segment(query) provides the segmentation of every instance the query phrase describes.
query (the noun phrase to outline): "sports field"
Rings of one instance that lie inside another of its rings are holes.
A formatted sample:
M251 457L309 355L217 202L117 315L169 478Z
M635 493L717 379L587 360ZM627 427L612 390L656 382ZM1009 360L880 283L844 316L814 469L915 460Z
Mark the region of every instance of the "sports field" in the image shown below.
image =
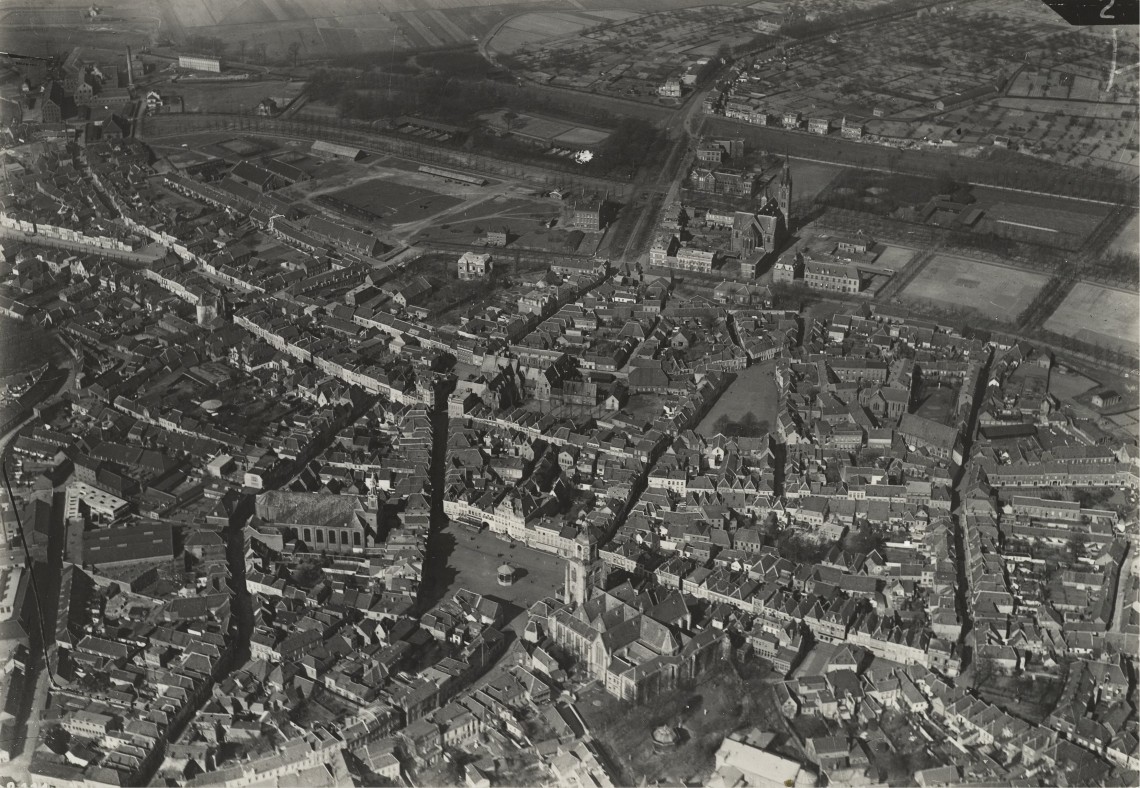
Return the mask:
M1028 305L1039 290L1048 280L1047 276L1009 267L985 263L955 256L941 254L934 257L918 277L901 292L904 298L930 300L947 307L973 309L990 318L1011 322Z
M461 199L385 178L377 178L362 182L342 190L333 192L331 196L383 217L384 223L393 225L424 218L461 203Z
M1093 344L1119 348L1134 353L1138 348L1137 337L1140 326L1135 293L1083 282L1076 284L1065 299L1044 324L1045 329Z

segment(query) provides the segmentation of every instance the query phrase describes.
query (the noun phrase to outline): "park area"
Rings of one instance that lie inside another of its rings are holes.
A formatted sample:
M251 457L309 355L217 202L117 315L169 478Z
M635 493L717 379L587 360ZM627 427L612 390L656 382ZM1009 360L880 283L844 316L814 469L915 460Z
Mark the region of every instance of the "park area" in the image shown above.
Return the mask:
M939 253L932 259L918 277L902 291L903 298L912 301L930 301L937 307L977 312L989 318L1001 321L1012 321L1025 309L1048 280L1047 276L1019 269Z
M779 398L774 376L775 360L751 366L737 373L737 378L721 396L699 424L696 432L708 438L718 433L744 435L760 435L771 429L775 423L779 410Z
M1077 339L1091 345L1118 348L1134 354L1137 349L1138 323L1135 293L1080 281L1043 325L1047 330Z
M620 771L620 785L654 784L681 785L704 784L715 767L715 753L725 735L754 726L777 735L771 748L792 758L803 759L799 747L788 735L770 687L763 680L768 672L758 661L739 667L726 658L710 673L693 683L665 691L649 703L642 705L617 700L596 686L582 695L576 705L591 733ZM652 732L661 725L682 728L681 744L672 749L659 752L652 743Z

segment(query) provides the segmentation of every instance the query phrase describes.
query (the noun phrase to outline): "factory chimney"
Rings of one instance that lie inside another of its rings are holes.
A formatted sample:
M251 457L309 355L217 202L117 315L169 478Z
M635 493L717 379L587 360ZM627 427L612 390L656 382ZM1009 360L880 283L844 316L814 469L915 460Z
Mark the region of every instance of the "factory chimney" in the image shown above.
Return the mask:
M126 46L126 60L128 80L128 87L134 88L132 53L130 46Z

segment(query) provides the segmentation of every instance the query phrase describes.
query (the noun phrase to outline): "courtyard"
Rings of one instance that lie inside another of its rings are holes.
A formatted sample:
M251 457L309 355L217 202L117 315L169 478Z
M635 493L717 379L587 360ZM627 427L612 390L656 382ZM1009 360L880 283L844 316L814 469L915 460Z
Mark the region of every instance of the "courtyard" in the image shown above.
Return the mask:
M748 419L756 429L766 431L774 425L779 412L778 392L774 376L775 360L756 364L738 372L736 379L721 396L698 425L697 432L706 437L714 435L719 431L716 425L723 417L734 423L740 422L751 413L755 420Z

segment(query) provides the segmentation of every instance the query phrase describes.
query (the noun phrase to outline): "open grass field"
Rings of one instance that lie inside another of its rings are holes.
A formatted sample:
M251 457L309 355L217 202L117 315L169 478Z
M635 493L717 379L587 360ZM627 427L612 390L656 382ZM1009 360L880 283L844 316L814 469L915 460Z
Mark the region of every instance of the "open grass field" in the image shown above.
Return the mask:
M720 397L698 426L697 433L707 437L715 434L714 425L723 414L733 421L738 421L747 413L753 413L759 421L766 421L773 426L778 415L778 394L773 375L775 361L767 361L747 368L737 373L738 377Z
M903 298L929 300L951 308L973 309L988 317L1003 321L1012 321L1032 300L1035 295L1048 280L1047 276L1018 269L971 260L965 258L940 254L932 259L922 273L902 291Z
M1091 390L1098 385L1097 381L1076 372L1062 373L1055 368L1050 374L1049 383L1049 392L1060 399L1065 400L1074 400L1080 395Z
M87 52L98 50L119 53L125 45L140 47L149 44L159 28L160 19L151 0L127 0L113 7L106 7L102 15L91 21L86 18L87 3L48 1L43 3L13 2L0 4L0 46L3 50L42 57L58 55L62 57L73 47L81 46Z
M842 167L833 165L793 159L791 163L793 179L793 201L811 201L829 186L836 176L846 169Z
M384 178L375 178L332 193L331 196L363 209L380 215L387 224L394 225L421 219L461 203L462 199Z
M160 87L160 93L181 97L185 112L202 112L206 111L228 113L252 112L263 98L272 97L281 107L290 102L300 93L304 86L301 82L273 81L240 83L200 83L172 82Z
M1044 324L1045 329L1096 345L1110 346L1134 353L1140 348L1137 341L1140 322L1137 311L1136 293L1100 286L1080 281Z
M1090 230L1111 211L1111 206L1043 194L1030 194L972 185L971 192L977 201L976 206L983 209L1008 206L1012 210L1015 206L1022 210L1035 210L1046 211L1050 217L1065 215L1064 221L1072 223L1081 223Z
M455 243L472 243L484 237L488 231L506 229L510 235L521 236L543 230L547 221L559 214L558 207L548 201L532 201L497 196L448 215L447 222L425 227L418 237Z

